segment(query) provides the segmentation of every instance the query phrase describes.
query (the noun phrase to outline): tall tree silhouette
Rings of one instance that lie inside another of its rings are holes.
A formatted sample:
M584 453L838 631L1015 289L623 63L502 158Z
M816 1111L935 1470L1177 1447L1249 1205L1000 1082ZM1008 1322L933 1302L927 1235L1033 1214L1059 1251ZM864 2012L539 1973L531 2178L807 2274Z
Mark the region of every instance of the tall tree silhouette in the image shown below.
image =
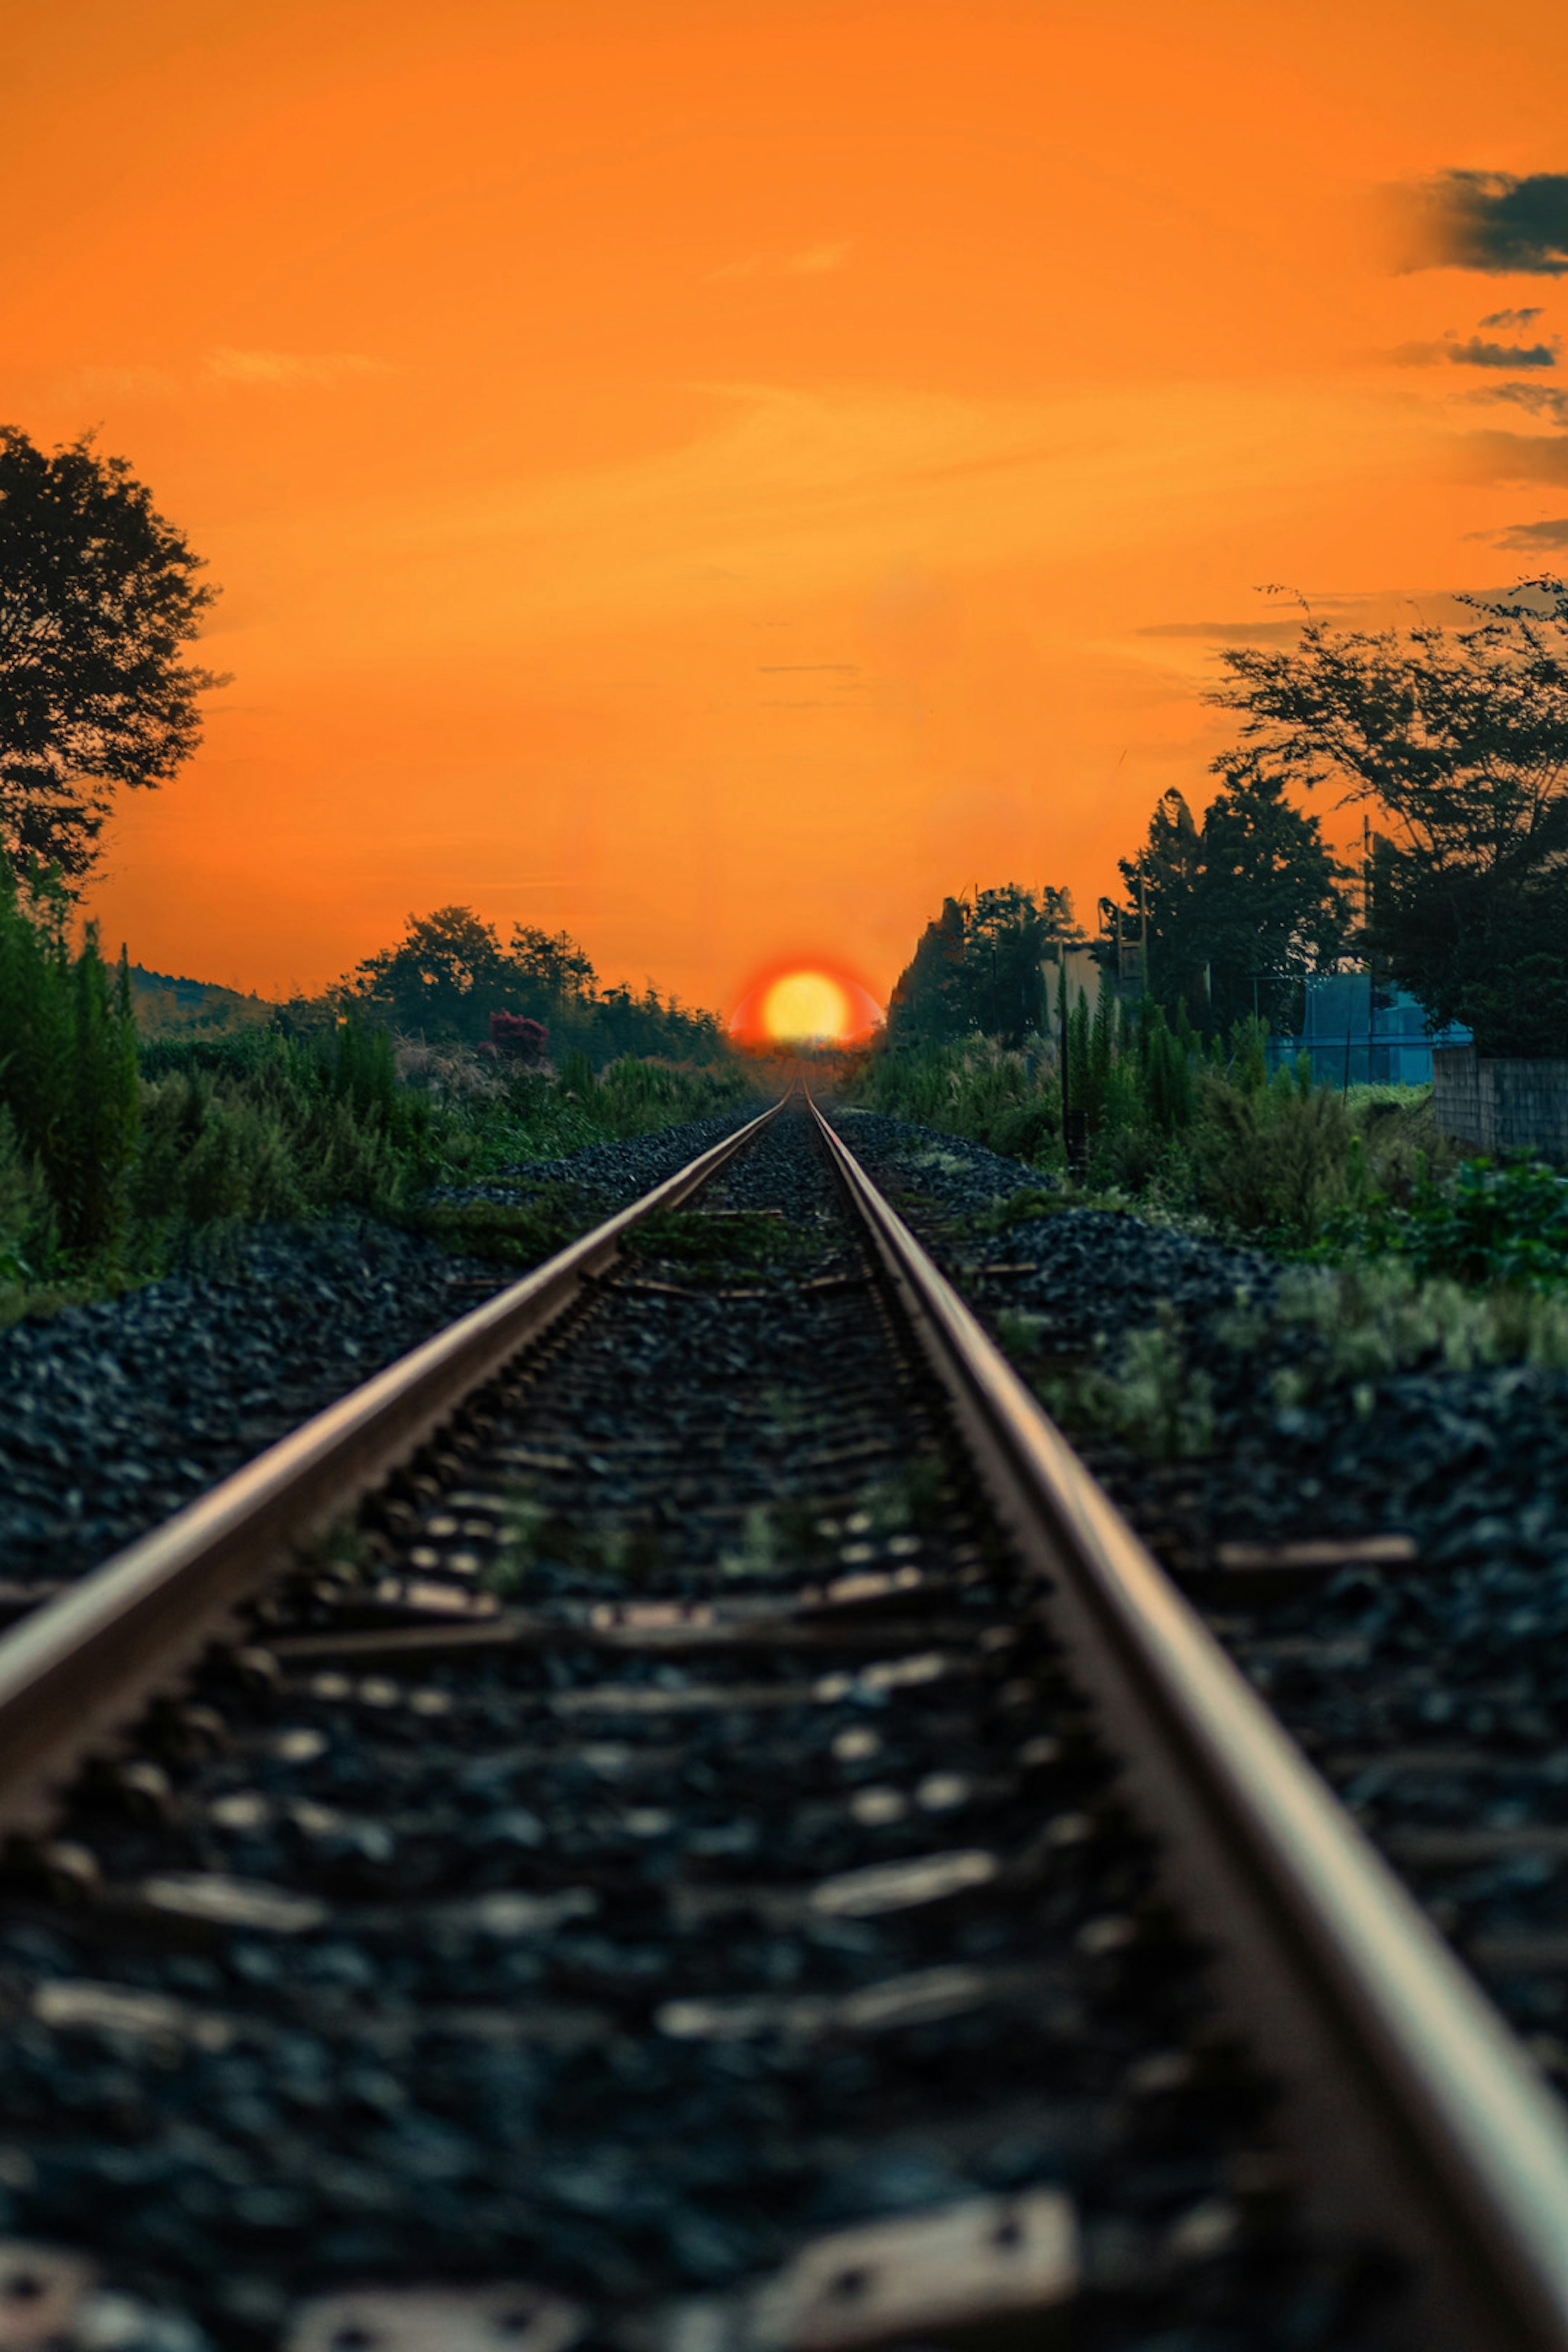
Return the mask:
M1119 863L1130 898L1122 920L1136 934L1146 919L1149 991L1173 1017L1184 1002L1193 1019L1224 1031L1236 1020L1258 1012L1274 1028L1291 1029L1299 1021L1300 982L1307 972L1330 965L1344 946L1349 918L1341 869L1321 835L1318 818L1302 814L1284 797L1283 779L1251 753L1233 751L1215 763L1226 786L1208 804L1200 826L1179 791L1170 789L1156 806L1143 848Z
M1240 716L1245 757L1261 759L1297 783L1339 785L1346 799L1373 803L1380 815L1367 929L1371 946L1391 975L1418 996L1433 1022L1466 1021L1485 1055L1559 1055L1568 1053L1568 582L1542 574L1500 596L1461 595L1478 625L1449 633L1436 625L1375 634L1342 632L1310 618L1291 649L1230 648L1223 656L1230 677L1209 698Z
M116 788L151 788L169 780L200 743L198 696L227 679L180 658L217 592L195 578L203 564L180 531L162 516L125 460L99 457L89 436L47 453L15 427L0 427L0 851L19 873L32 858L54 865L73 894L92 866Z

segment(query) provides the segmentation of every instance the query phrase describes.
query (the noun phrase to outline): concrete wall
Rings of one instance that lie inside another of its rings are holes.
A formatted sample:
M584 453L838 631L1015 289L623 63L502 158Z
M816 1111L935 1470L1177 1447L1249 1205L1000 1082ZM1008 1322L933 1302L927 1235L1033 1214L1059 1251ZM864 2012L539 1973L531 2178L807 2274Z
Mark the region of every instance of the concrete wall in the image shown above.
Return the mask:
M1476 1151L1529 1150L1551 1160L1568 1160L1568 1059L1479 1059L1470 1047L1437 1048L1434 1053L1434 1113L1439 1130Z

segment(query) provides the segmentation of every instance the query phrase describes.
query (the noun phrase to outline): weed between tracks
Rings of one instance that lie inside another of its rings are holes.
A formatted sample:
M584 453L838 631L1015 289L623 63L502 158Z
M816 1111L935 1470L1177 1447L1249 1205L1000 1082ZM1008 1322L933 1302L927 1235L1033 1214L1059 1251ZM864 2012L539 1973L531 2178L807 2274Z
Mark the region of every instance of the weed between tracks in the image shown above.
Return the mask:
M530 1268L564 1247L605 1214L604 1203L573 1186L546 1186L514 1204L482 1201L428 1203L416 1219L418 1229L457 1254L521 1271Z
M930 1535L940 1528L952 1500L945 1471L936 1456L921 1456L897 1475L864 1482L826 1513L819 1503L795 1497L747 1508L733 1541L721 1549L717 1564L721 1576L737 1585L795 1581L823 1570L824 1557L861 1542L879 1547L898 1535ZM508 1599L570 1579L596 1578L634 1591L650 1589L683 1565L681 1546L671 1555L663 1530L614 1511L595 1514L553 1504L526 1475L507 1485L500 1535L484 1579L487 1588Z
M706 1279L720 1282L740 1271L776 1270L784 1273L819 1265L823 1254L824 1230L768 1212L676 1210L650 1217L626 1239L625 1253L631 1259L661 1262L679 1270L683 1280Z

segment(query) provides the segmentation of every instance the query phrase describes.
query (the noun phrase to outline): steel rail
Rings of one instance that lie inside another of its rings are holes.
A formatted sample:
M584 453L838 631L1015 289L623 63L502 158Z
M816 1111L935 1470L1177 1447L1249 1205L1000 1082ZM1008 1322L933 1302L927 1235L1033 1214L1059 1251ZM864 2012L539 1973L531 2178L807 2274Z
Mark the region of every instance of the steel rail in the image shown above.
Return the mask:
M37 1832L48 1824L52 1793L87 1757L109 1745L154 1695L168 1688L246 1600L416 1451L468 1397L560 1318L616 1256L623 1238L650 1215L679 1207L752 1142L783 1108L783 1099L615 1215L332 1404L0 1637L0 1831Z
M1184 1907L1212 1937L1221 1984L1289 2092L1280 2124L1307 2155L1306 2205L1340 2230L1392 2242L1410 2265L1399 2325L1410 2346L1468 2352L1561 2352L1568 2344L1568 2132L1562 2108L1496 2011L1150 1554L814 1102L810 1106L831 1165L952 1405L993 1501L1025 1559L1052 1588L1045 1610L1069 1644L1128 1760L1135 1809L1162 1833Z

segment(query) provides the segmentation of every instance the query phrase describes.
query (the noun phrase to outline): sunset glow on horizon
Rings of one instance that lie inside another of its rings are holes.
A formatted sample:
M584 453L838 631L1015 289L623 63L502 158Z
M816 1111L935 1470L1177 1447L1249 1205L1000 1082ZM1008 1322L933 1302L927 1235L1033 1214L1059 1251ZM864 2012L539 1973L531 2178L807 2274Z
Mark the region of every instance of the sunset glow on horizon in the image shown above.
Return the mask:
M204 555L221 591L203 656L234 681L208 699L205 749L161 792L122 795L88 910L144 965L274 992L321 987L441 905L579 938L603 973L722 1010L817 940L881 1002L943 898L1006 882L1068 885L1087 919L1169 786L1201 805L1226 723L1201 699L1225 645L1295 627L1294 592L1353 626L1456 617L1455 591L1503 586L1568 546L1568 289L1555 262L1447 234L1443 191L1568 169L1568 14L1537 0L1500 19L1449 0L1199 0L1175 16L1151 0L900 0L879 9L814 0L455 0L440 12L322 0L216 12L197 0L65 0L7 20L0 166L13 226L0 310L0 417L47 446L94 428Z
M799 964L768 971L752 982L730 1016L729 1032L738 1043L753 1045L778 1044L856 1044L870 1036L880 1023L882 1010L862 984L844 971L824 965Z

